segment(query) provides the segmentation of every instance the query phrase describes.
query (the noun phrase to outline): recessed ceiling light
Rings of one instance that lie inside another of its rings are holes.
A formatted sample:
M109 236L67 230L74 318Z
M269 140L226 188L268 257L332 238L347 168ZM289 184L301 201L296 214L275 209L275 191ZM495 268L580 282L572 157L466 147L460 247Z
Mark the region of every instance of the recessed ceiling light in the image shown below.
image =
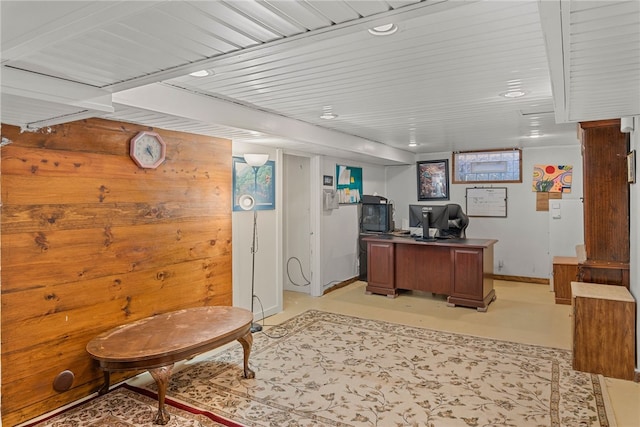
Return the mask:
M526 91L518 89L514 89L506 92L500 93L500 96L507 98L517 98L525 96L527 93Z
M417 143L415 142L411 142L407 145L410 147L416 147L417 145Z
M368 29L368 32L373 35L378 36L382 36L391 35L397 32L398 28L395 24L391 23L387 24L385 24Z
M330 105L325 105L323 108L323 112L320 116L321 119L328 120L332 120L338 117L337 115L332 112L332 106Z
M338 117L337 115L331 112L325 111L321 116L320 114L320 118L327 120L332 120Z
M189 75L195 77L204 77L209 76L214 74L214 71L212 70L201 70L190 73Z

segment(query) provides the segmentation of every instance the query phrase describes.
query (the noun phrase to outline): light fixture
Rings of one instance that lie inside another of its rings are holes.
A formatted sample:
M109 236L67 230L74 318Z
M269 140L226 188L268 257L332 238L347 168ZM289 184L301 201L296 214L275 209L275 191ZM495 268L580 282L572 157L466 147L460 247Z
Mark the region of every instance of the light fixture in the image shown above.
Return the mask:
M543 136L538 129L532 129L530 132L529 138L533 138L533 139L542 137Z
M391 35L397 32L398 28L395 24L391 23L387 24L385 24L368 29L368 32L373 35L378 36L384 36Z
M205 70L201 70L190 73L189 75L195 77L204 77L208 76L213 75L216 73L212 70L208 70L204 69Z
M338 117L338 115L334 114L332 111L332 107L330 106L324 106L323 108L323 112L320 116L321 119L328 120L332 120Z
M251 249L252 259L251 292L251 312L253 315L254 307L254 301L256 297L255 292L255 255L258 249L257 228L257 211L256 207L257 187L257 173L260 167L266 163L269 157L269 154L252 154L248 153L243 156L246 163L252 167L254 175L254 184L253 195L242 195L239 199L239 205L244 210L253 210L253 233ZM252 322L251 329L250 327L251 332L258 332L262 330L262 326L256 322Z
M511 89L505 92L501 93L500 92L500 96L511 99L525 96L527 93L526 91L519 89Z
M269 155L267 154L250 154L248 153L243 155L244 159L247 164L253 167L259 167L263 165L268 161Z

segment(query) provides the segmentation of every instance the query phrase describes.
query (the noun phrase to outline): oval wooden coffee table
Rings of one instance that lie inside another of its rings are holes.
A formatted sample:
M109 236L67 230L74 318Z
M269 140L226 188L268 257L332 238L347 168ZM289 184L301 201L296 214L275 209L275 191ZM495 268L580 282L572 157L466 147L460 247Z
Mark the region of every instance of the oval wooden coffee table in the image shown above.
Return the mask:
M186 309L157 315L119 326L97 336L87 344L86 350L99 364L104 373L105 382L99 391L100 395L106 393L110 385L110 373L115 371L148 370L156 382L158 389L158 412L153 423L163 425L168 423L170 416L164 406L167 385L175 362L187 359L235 340L239 341L243 347L244 355L244 378L254 378L255 374L248 366L249 357L253 341L250 329L254 317L250 311L235 307L211 306Z

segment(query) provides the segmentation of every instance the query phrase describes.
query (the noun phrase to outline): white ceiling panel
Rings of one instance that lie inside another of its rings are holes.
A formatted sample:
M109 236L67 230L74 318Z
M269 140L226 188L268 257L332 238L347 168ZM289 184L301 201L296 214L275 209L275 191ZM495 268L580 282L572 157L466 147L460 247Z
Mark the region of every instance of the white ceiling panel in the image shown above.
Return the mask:
M640 1L616 1L520 0L516 1L314 0L104 1L1 1L2 35L0 61L13 80L2 88L2 122L26 127L75 119L90 114L162 128L205 134L324 155L362 156L372 163L397 164L418 153L510 147L533 147L575 143L575 122L640 115ZM165 102L150 96L138 105L120 92L143 87L178 91L197 104L209 99L212 106L240 106L259 115L243 114L247 122L228 117L225 123L193 111L186 100L179 110L166 111ZM366 29L388 23L396 24L399 30L389 37L372 36ZM330 130L343 143L341 148L323 142L317 129ZM506 99L499 94L517 89L526 92L522 98ZM103 100L102 92L113 93L116 111ZM188 73L207 69L215 74L195 79ZM327 110L338 116L331 121L319 118ZM33 79L40 79L38 94L31 90ZM98 104L90 95L102 88ZM534 129L545 136L529 138Z

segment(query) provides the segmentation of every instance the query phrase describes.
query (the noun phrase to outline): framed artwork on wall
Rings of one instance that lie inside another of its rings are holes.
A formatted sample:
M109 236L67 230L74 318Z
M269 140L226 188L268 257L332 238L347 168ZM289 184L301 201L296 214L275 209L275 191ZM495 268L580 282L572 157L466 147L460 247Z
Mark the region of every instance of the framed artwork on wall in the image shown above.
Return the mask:
M439 200L449 200L449 182L448 159L441 160L419 161L416 166L417 176L418 201Z
M536 164L533 169L532 190L536 192L565 193L570 193L571 191L573 166L569 165L541 164Z
M263 165L256 168L249 166L242 157L233 157L233 211L242 211L239 201L241 196L248 195L253 197L255 201L255 206L252 210L271 210L275 209L275 162L270 160Z

